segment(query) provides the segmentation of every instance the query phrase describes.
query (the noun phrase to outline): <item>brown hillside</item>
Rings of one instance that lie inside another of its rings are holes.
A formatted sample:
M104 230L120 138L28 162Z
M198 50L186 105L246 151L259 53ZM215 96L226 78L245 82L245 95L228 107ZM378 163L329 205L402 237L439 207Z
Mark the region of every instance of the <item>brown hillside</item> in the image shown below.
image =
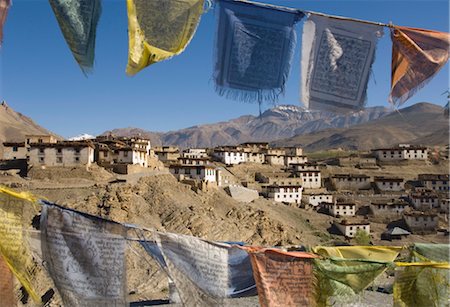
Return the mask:
M15 111L7 105L7 103L3 101L0 105L0 155L4 149L2 143L6 141L23 141L26 134L54 134L42 127L37 124L30 118L22 114Z
M434 104L426 103L419 103L410 107L399 110L383 117L372 121L347 128L337 129L328 129L314 133L304 135L300 135L275 142L276 145L301 145L308 151L324 150L334 148L340 148L352 150L367 150L378 147L382 147L394 145L400 143L410 143L428 145L443 145L448 144L448 130L449 122L448 118L444 116L443 108Z

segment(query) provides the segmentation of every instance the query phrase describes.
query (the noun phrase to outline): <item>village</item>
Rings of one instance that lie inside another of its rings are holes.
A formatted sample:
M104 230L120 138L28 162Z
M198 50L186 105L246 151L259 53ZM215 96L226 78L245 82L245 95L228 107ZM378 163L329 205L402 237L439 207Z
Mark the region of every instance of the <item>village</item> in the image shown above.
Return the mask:
M377 171L391 169L400 165L425 168L433 163L448 163L448 146L439 152L426 147L403 144L390 148L375 148L369 152L334 158L309 160L300 147L271 147L267 142L249 142L234 146L221 146L213 148L188 148L183 150L174 146L152 146L150 140L139 137L129 137L99 136L94 139L73 141L59 140L51 135L27 135L22 142L5 142L1 170L17 169L24 178L30 169L89 169L95 164L112 173L126 175L138 174L145 176L146 172L165 171L171 174L181 183L196 191L222 189L238 202L250 203L259 198L264 198L276 204L299 208L310 214L333 216L333 223L327 231L349 239L364 233L372 237L371 223L384 224L385 228L378 239L391 241L406 238L411 234L448 236L448 218L450 204L449 189L449 175L445 173L420 173L413 177L400 174L378 175Z

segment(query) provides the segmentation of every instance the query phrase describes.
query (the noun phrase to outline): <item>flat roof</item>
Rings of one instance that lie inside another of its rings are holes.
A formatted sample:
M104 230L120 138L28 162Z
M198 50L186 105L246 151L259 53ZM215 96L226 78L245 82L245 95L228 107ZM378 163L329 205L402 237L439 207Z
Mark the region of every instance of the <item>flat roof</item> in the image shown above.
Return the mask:
M333 178L370 178L370 176L363 174L336 174L331 177Z
M416 217L420 217L422 216L427 217L431 216L432 217L436 217L437 215L436 213L432 212L413 211L412 211L408 212L404 212L403 214L407 216Z
M357 225L370 225L370 222L360 221L361 220L356 220L350 219L352 220L345 219L339 222L337 221L334 221L334 223L346 226Z
M213 165L201 165L183 164L172 164L168 167L171 168L204 168L215 169L217 168Z
M379 176L375 176L374 179L374 181L387 182L403 182L404 180L403 178L395 177Z
M3 145L6 147L25 147L25 142L3 142Z
M90 141L59 141L61 142L53 143L31 143L29 144L31 148L35 147L40 148L66 148L75 147L73 148L80 147L88 147L95 148L94 144Z
M449 174L419 174L418 177L419 180L426 181L437 181L441 180L448 181L449 179Z

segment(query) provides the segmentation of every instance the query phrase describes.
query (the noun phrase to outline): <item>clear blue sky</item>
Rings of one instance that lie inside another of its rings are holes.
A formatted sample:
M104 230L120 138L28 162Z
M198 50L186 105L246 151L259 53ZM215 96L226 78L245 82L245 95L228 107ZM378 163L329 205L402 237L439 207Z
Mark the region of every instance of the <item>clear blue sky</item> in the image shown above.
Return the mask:
M257 105L240 103L215 95L212 79L212 58L215 16L212 10L203 16L196 35L184 53L170 60L153 65L132 78L125 75L128 48L127 21L125 0L103 0L103 11L97 33L95 72L86 78L78 67L61 33L47 0L14 0L14 4L9 13L5 28L3 47L1 51L1 77L0 98L6 100L12 108L31 117L38 123L60 135L67 137L82 133L98 134L109 129L121 127L138 127L154 131L168 131L195 125L226 120L247 114L258 114ZM287 1L265 0L265 2L344 16L409 26L448 31L449 23L449 5L447 0L437 1L376 1L347 1L343 0L327 1ZM378 46L376 62L373 67L374 74L369 84L368 106L381 105L388 106L387 100L390 82L391 43L387 29ZM449 86L448 63L433 80L405 105L427 101L443 105L447 99L441 95ZM286 94L278 104L299 104L300 46L299 40ZM300 39L303 21L296 26Z

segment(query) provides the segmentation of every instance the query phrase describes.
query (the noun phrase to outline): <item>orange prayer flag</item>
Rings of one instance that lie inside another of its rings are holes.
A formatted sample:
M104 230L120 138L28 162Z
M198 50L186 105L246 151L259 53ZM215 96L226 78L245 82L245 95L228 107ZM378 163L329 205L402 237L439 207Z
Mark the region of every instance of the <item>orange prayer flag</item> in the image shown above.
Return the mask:
M395 105L400 105L412 96L430 80L446 63L449 57L450 37L449 33L413 28L395 26L391 31L391 37L393 45L392 52L391 92L389 98L389 102Z
M318 256L303 252L286 252L276 249L253 248L245 248L249 253L253 269L254 278L257 286L260 304L262 307L309 306L315 306L314 295L314 280L312 260Z
M0 307L7 307L16 306L16 299L14 294L14 290L13 277L12 273L2 257L0 255Z
M6 20L8 10L11 4L11 0L0 0L0 46L1 46L3 35L3 26Z

